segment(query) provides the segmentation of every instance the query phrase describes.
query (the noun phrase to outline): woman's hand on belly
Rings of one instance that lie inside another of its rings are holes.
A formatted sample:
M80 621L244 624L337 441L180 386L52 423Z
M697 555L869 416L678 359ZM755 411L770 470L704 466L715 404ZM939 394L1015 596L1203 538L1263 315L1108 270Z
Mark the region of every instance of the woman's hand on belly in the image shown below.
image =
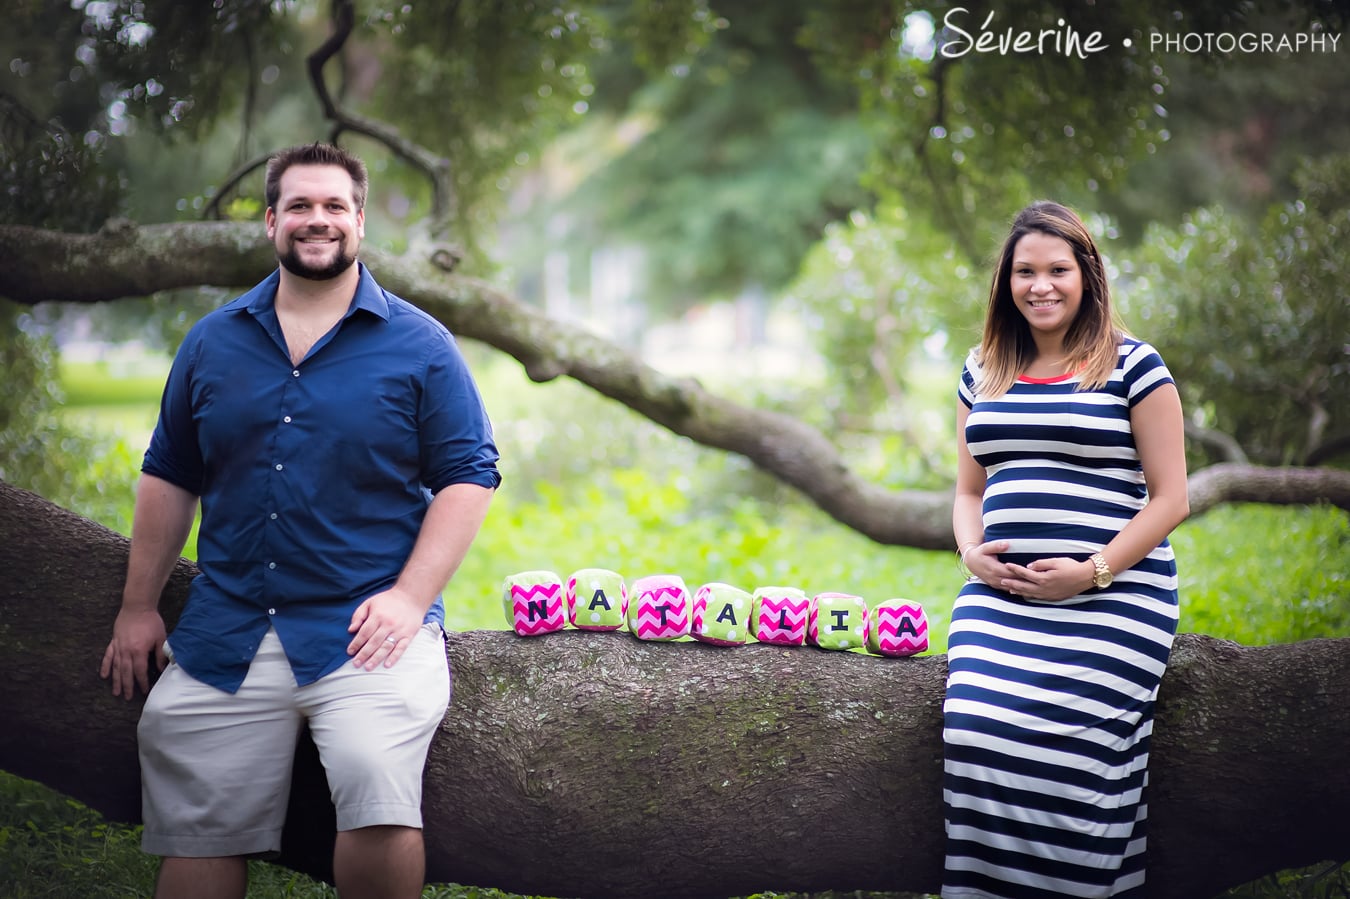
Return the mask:
M1026 566L1010 563L1006 566L1010 575L996 585L1014 595L1042 601L1061 601L1076 596L1092 587L1095 570L1091 562L1059 557L1035 560Z

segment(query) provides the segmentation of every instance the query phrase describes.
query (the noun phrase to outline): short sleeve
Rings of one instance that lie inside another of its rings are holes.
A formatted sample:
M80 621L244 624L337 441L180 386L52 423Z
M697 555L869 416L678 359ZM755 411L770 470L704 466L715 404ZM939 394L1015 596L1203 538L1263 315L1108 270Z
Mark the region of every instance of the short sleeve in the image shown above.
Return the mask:
M1149 344L1141 342L1129 349L1123 364L1123 379L1128 403L1131 409L1161 385L1175 383L1160 354Z
M975 385L980 369L973 350L965 360L958 385L958 398L968 408L973 408L975 400Z

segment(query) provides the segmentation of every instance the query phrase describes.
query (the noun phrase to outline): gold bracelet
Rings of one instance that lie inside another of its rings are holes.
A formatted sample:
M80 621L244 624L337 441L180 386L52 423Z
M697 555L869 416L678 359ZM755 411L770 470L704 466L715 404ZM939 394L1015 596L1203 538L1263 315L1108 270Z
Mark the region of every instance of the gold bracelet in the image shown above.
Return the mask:
M960 545L957 550L958 562L958 570L968 579L973 577L973 574L968 567L964 560L964 553L973 547L981 545L975 541L970 541Z

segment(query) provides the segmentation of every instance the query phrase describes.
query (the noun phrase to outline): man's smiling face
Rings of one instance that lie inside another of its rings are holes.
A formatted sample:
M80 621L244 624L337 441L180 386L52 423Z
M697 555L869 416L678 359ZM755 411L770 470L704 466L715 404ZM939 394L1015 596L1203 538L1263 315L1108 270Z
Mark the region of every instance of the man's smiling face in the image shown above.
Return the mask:
M268 208L266 215L267 233L274 245L279 263L290 273L309 280L327 280L341 275L355 263L361 240L364 235L364 211L355 206L351 176L342 167L323 165L297 165L285 170L280 181L280 194L275 208Z

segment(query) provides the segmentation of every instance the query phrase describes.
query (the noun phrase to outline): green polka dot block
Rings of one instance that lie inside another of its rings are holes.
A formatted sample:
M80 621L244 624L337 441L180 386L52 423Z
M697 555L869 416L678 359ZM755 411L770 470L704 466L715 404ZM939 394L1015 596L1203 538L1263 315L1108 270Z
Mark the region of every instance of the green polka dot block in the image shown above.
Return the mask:
M576 571L567 579L566 594L569 621L574 627L584 630L615 630L625 626L628 606L628 593L624 578L617 572L602 568L585 568Z
M715 582L701 585L695 593L693 604L692 636L697 640L716 645L729 646L742 645L751 639L750 626L753 598L749 592L727 584Z
M869 627L868 607L862 597L846 593L824 592L813 597L810 610L807 638L809 643L820 648L834 650L848 650L867 646Z

